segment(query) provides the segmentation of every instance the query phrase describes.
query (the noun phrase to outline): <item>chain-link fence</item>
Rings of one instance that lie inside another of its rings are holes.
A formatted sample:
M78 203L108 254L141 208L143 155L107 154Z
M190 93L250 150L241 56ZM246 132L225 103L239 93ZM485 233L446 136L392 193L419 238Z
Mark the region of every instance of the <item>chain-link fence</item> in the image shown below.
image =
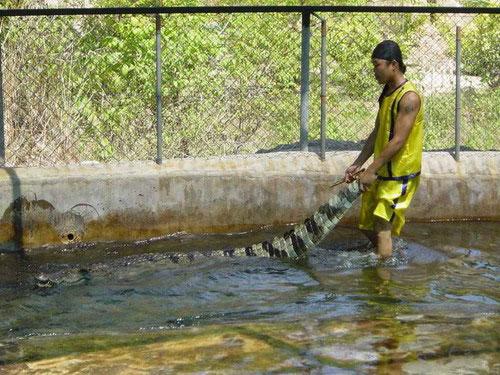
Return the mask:
M368 56L375 45L383 39L393 39L401 45L408 68L406 76L417 85L424 97L425 121L425 138L424 149L429 150L453 150L455 146L455 125L460 127L460 147L467 150L500 150L500 18L498 14L484 14L366 13L336 13L324 15L328 23L328 120L327 139L344 141L336 147L352 147L351 142L359 142L366 138L372 128L378 106L377 99L381 88L375 84ZM461 104L457 125L455 118L457 93ZM319 123L317 112L312 110L312 127ZM459 62L460 83L456 85L457 57ZM315 84L311 92L318 92L318 75L314 74ZM312 66L318 66L318 51L314 52ZM457 32L461 55L457 56ZM310 136L317 137L317 126ZM313 108L319 106L317 96Z
M309 148L316 150L320 133L320 85L321 29L319 15L327 24L326 45L326 143L329 150L359 149L373 127L380 87L373 78L370 56L374 46L383 39L394 39L401 45L408 68L407 77L418 85L424 97L426 127L425 150L455 149L456 126L460 127L460 145L463 150L500 150L500 17L497 9L490 13L412 12L351 11L311 13L309 7L310 28L304 27L304 16L299 12L266 12L135 14L98 14L30 16L2 16L0 20L3 111L3 130L6 165L21 166L50 165L89 161L141 160L161 158L213 156L299 149L300 125L307 123ZM301 86L301 65L304 61L304 31L310 31L310 87ZM456 87L457 45L460 53L460 87ZM308 92L309 103L306 123L304 117L304 89ZM161 90L155 91L158 74ZM461 107L457 115L457 93ZM157 46L162 49L157 60Z

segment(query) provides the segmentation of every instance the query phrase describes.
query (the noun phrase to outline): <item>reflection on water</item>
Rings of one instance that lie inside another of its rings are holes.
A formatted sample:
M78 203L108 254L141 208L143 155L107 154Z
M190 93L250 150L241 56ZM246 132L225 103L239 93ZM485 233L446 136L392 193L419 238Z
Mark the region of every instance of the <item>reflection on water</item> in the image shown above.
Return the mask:
M338 229L305 259L297 263L265 258L201 258L184 265L176 265L152 256L124 257L137 252L157 253L174 249L191 250L220 246L227 242L251 243L266 233L202 238L172 238L133 247L118 244L43 252L20 257L13 254L0 254L0 314L0 372L102 372L121 373L124 369L137 368L152 372L247 371L398 374L403 373L456 373L459 369L471 373L491 373L499 370L498 246L500 238L496 223L441 223L437 224L409 224L406 228L407 246L399 246L393 259L381 262L367 249L357 232L347 228ZM96 272L75 283L44 290L33 289L33 276L41 270L71 269L98 262L108 265L103 272Z

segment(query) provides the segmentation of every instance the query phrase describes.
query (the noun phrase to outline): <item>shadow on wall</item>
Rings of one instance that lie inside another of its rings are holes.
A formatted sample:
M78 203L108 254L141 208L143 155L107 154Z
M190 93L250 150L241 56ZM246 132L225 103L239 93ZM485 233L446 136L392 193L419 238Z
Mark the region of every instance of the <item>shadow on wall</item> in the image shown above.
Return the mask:
M361 151L365 143L365 140L356 142L343 140L326 139L325 144L325 151ZM277 152L287 152L300 151L300 143L298 142L288 144L282 144L270 149L263 149L256 151L257 154ZM308 144L309 151L320 155L321 149L321 142L318 140L310 140ZM447 152L454 157L455 153L455 149L453 146L449 148L443 148L439 149L425 150L427 152ZM498 149L481 150L472 148L467 146L461 146L460 151L498 151Z
M26 192L21 192L21 182L14 168L4 168L10 179L12 190L12 200L0 218L0 224L6 232L0 238L0 251L11 252L22 252L27 248L42 246L49 243L54 244L64 244L81 242L85 231L85 222L98 216L97 210L91 205L84 203L77 204L65 211L60 211L49 201L42 199L38 199L36 193L30 198L25 196Z
M327 139L325 143L325 151L341 151L362 150L364 143L364 141L355 142L329 139ZM279 145L271 149L266 149L258 150L256 154L264 153L279 152L300 151L300 142ZM319 140L312 140L308 142L308 147L310 152L320 153L321 144Z
M19 252L23 252L23 236L24 226L23 219L22 200L20 199L21 195L21 183L14 168L4 168L10 179L12 188L12 201L13 203L11 219L12 220L11 224L14 232L9 249ZM7 215L4 215L4 219L5 219Z

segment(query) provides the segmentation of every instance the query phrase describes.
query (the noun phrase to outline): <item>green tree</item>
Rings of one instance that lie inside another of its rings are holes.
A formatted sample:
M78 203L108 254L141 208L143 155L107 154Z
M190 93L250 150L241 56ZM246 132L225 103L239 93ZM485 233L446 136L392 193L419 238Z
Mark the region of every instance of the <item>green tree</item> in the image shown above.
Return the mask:
M492 88L498 88L500 84L500 16L487 14L475 15L471 24L464 29L462 41L463 47L463 68L465 74L470 75L478 76Z

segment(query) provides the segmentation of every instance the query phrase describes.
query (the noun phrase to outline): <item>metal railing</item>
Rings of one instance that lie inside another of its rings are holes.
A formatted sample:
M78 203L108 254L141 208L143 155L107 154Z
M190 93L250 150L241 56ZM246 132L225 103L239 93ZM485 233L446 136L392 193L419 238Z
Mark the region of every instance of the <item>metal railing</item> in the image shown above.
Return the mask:
M317 150L323 158L327 149L360 149L363 140L372 129L380 89L371 74L370 52L381 39L394 39L401 45L408 67L408 77L419 86L424 97L426 122L425 150L450 150L458 160L460 149L499 150L500 97L499 8L297 6L223 7L44 9L22 9L0 10L0 165L23 166L64 164L75 162L155 159L160 164L164 158L211 156L293 150Z

